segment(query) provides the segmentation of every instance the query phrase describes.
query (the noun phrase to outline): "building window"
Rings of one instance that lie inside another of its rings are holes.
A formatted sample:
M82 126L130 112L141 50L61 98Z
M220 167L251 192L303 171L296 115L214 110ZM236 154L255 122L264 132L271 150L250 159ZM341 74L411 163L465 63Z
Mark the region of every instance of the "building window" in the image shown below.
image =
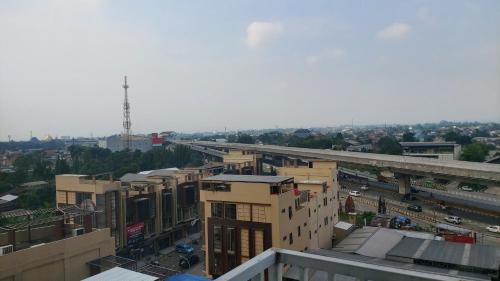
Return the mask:
M211 203L211 209L212 213L211 215L212 217L223 218L223 203Z
M325 226L328 225L328 217L326 217L325 216L324 221Z
M325 193L327 192L327 186L325 185L323 185L323 191L322 189L323 193Z
M221 252L222 246L222 228L219 226L214 226L213 239L213 247L215 252Z
M227 204L226 202L225 207L225 218L227 219L231 219L236 220L236 204Z
M327 200L326 196L323 200L323 205L326 206L327 206Z
M289 244L292 245L293 243L293 233L290 233L289 236Z
M308 212L308 216L311 217L311 211L309 207Z
M287 212L286 211L286 209L284 208L280 211L283 213Z
M283 241L286 241L287 237L288 236L283 236Z
M237 263L237 259L236 255L232 254L231 254L227 256L228 264L228 269L230 270L234 268L238 265Z
M302 227L298 226L298 237L302 236L301 235L301 228Z
M308 226L307 225L307 222L304 222L304 227Z
M289 219L291 219L293 215L292 211L292 207L290 205L288 208L288 213Z
M234 254L236 250L236 229L233 227L229 227L226 229L227 249L228 253L230 254Z
M75 197L76 203L77 205L81 205L82 202L88 199L91 200L92 198L92 193L84 192L75 192Z
M309 232L309 238L311 241L312 238L312 234L310 230Z

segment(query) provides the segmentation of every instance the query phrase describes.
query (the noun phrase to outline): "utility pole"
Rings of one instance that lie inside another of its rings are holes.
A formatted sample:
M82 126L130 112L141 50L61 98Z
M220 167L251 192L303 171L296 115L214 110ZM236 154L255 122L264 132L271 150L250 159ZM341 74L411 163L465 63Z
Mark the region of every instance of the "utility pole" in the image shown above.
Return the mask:
M124 118L123 121L124 134L123 139L123 145L125 149L130 149L131 139L131 133L130 128L131 130L130 109L130 105L128 101L128 91L127 91L129 87L127 83L127 76L125 76L124 79L124 83L123 87L124 91L123 115Z

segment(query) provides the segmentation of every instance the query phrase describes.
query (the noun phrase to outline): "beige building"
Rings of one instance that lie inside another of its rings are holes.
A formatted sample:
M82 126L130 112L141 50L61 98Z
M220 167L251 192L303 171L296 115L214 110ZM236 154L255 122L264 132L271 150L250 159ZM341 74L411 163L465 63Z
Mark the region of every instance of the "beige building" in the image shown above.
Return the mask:
M311 212L310 217L310 225L313 233L310 248L332 248L333 227L339 220L338 216L339 202L338 194L339 188L337 178L337 164L335 161L323 160L309 160L306 166L302 166L292 165L278 168L278 175L283 176L290 176L294 178L294 183L296 188L301 191L306 191L309 193L308 212Z
M141 172L136 174L126 174L119 181L107 180L98 180L94 177L82 175L56 175L56 201L58 207L75 204L87 208L93 208L100 212L96 216L96 227L111 227L111 233L116 239L116 249L123 249L153 245L155 250L173 245L174 242L199 229L198 217L199 209L199 180L204 176L212 176L214 171L222 170L222 164L209 165L181 170L174 168Z
M95 217L93 225L98 228L110 228L111 235L115 238L116 247L120 247L124 243L123 231L121 231L124 227L120 220L120 216L122 212L121 185L120 181L114 181L111 176L106 180L99 180L94 176L67 174L56 175L56 206L61 207L71 205L77 205L84 209L89 209L98 211Z
M261 155L250 151L230 150L227 154L223 156L223 162L225 169L225 174L230 174L257 175L262 173L262 162Z
M203 179L201 184L200 199L204 206L205 219L204 232L207 238L205 242L206 258L206 268L208 276L217 277L271 247L276 247L300 251L318 247L331 248L331 243L334 221L334 195L332 190L333 182L331 173L337 167L331 163L328 165L318 164L318 168L322 167L321 173L310 167L307 171L296 168L288 170L287 173L295 173L300 180L294 184L294 177L288 176L220 175ZM307 179L308 174L311 179Z
M0 255L0 281L53 281L57 280L76 281L91 276L90 268L87 263L93 260L103 257L115 254L114 240L110 235L109 229L105 228L73 237L68 238L44 244L40 244L4 255Z

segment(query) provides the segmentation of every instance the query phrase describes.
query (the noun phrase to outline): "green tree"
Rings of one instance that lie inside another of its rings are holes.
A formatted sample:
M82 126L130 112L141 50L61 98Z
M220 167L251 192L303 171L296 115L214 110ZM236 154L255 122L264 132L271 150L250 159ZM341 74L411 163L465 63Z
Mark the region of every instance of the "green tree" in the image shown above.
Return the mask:
M467 161L478 162L484 162L486 157L487 156L490 149L487 145L481 143L475 142L464 147L461 154L461 160Z
M56 175L70 173L70 168L66 160L62 159L59 157L58 157L55 164L54 172Z
M456 132L456 131L451 130L446 133L443 136L446 141L454 141L459 144L464 145L471 144L472 142L472 140L470 136L462 135Z
M387 137L382 137L377 143L377 151L378 153L394 155L401 155L402 153L402 149L398 142L393 138L391 137L385 136Z
M249 144L253 144L255 143L255 139L251 136L247 134L239 134L236 142L239 143Z
M408 131L404 133L402 137L402 141L405 142L414 142L416 141L415 137L415 133Z

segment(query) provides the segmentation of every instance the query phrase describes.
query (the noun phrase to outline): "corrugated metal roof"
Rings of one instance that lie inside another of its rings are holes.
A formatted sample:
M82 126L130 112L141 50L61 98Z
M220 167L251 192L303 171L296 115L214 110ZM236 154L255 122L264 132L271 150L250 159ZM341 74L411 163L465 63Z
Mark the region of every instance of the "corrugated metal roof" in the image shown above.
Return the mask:
M120 181L123 182L131 182L144 181L148 181L148 175L144 174L140 174L128 173L126 174L120 178Z
M0 196L0 200L4 200L9 202L17 199L18 197L18 196L10 194L6 194L8 195L5 195L1 197Z
M354 252L358 254L371 257L385 258L387 252L391 250L395 245L399 243L404 236L397 232L390 229L380 228L370 237L361 245L359 249Z
M377 258L364 256L359 255L350 253L344 253L333 250L319 249L305 251L308 253L330 257L362 262L398 268L402 268L420 271L425 272L431 272L441 274L447 274L454 277L474 278L474 280L491 280L487 275L476 273L460 271L461 270L451 270L447 268L434 267L416 264ZM316 275L316 272L315 275L309 279L312 280L327 280L321 275ZM293 277L301 276L292 271L292 273ZM288 275L288 271L285 275L287 277L292 277Z
M85 281L154 281L159 279L156 277L137 272L119 267L115 267L98 274L82 280Z
M347 230L354 226L355 225L346 222L340 221L336 224L335 223L335 227L338 228L345 230Z
M268 176L246 175L239 175L223 174L222 174L214 176L203 179L203 181L216 181L239 182L247 182L270 183L280 183L288 180L293 179L293 177L281 176Z
M471 233L472 231L468 229L462 228L456 226L443 223L440 223L435 225L436 228L448 230L456 233L461 234L467 235Z
M421 254L418 253L419 249L422 250L421 245L428 240L406 237L391 250L387 254L388 257L398 257L411 258L433 262L438 262L486 269L497 270L500 265L500 248L495 246L487 245L467 244L444 241L432 240L429 245L425 248Z

